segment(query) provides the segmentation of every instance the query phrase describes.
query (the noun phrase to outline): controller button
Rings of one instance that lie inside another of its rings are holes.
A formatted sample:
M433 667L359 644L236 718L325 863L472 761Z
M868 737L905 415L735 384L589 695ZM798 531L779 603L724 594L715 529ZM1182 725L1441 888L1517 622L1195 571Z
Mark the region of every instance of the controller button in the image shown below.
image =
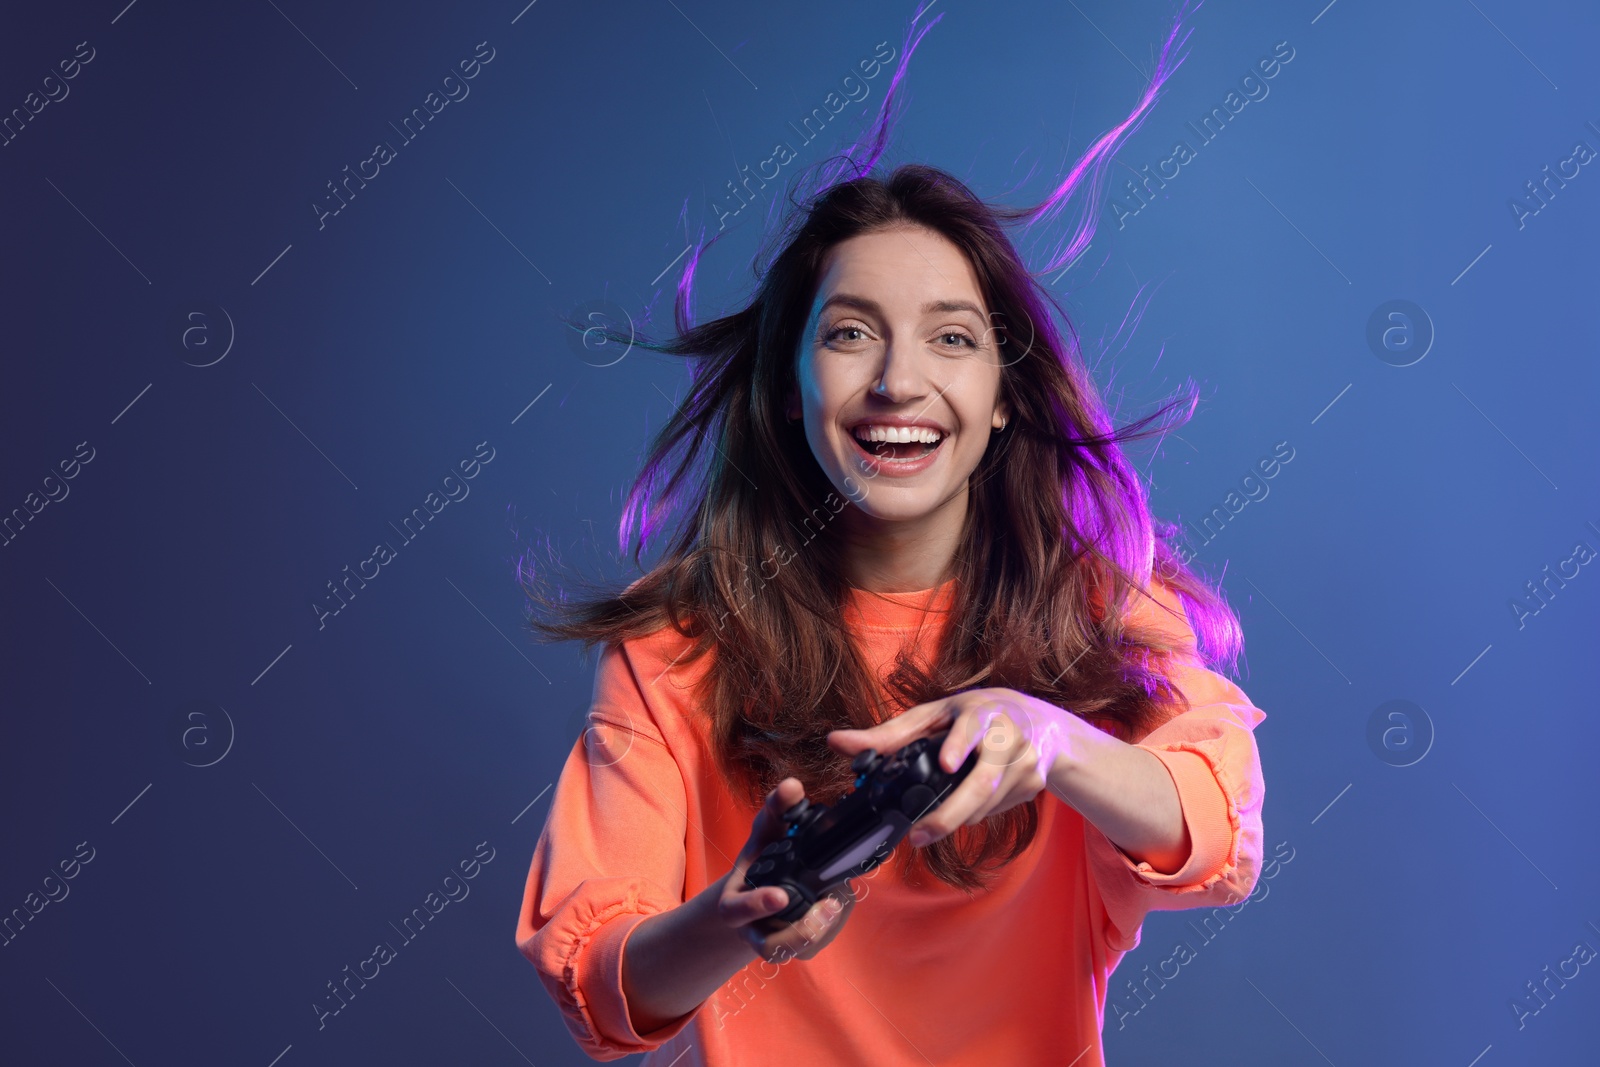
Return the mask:
M810 807L810 803L809 798L803 798L785 811L783 817L785 821L792 823L798 822L803 817Z
M761 876L766 874L775 869L776 865L772 859L763 859L754 864L747 873L752 876Z
M917 784L906 790L901 799L901 812L914 819L920 817L934 800L936 795L932 789L922 784Z
M783 839L773 843L768 847L768 851L777 856L785 855L793 850L794 846L793 842L788 839Z

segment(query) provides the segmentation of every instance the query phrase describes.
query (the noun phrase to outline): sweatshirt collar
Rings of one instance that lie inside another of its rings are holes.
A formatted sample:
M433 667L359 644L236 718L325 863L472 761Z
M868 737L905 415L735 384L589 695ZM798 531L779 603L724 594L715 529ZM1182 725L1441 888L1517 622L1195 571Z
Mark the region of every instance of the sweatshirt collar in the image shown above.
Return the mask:
M852 629L913 630L926 621L940 622L951 611L957 579L953 576L934 588L907 592L874 592L847 586L843 614L843 622Z

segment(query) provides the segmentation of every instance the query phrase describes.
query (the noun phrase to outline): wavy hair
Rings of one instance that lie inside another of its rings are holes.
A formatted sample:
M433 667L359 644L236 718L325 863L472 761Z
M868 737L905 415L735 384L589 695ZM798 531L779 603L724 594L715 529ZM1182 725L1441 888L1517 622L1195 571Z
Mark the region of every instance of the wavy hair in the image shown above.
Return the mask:
M825 744L828 730L871 726L902 709L973 687L1009 687L1066 708L1113 736L1135 741L1185 705L1157 658L1173 649L1160 633L1130 623L1131 602L1156 574L1180 595L1207 663L1232 665L1243 645L1238 620L1221 595L1187 566L1166 542L1176 528L1152 518L1143 485L1121 448L1126 441L1165 433L1191 416L1198 398L1192 385L1142 418L1118 427L1098 392L1066 314L1037 278L1071 263L1088 243L1106 165L1119 142L1138 127L1172 69L1181 10L1136 110L1096 142L1044 202L1025 208L988 205L958 179L936 167L907 163L881 178L870 174L883 151L906 64L927 29L918 12L874 127L855 146L820 167L820 189L795 204L747 305L698 325L689 315L692 279L702 246L687 262L677 288L674 337L633 343L688 359L689 392L655 436L624 507L618 540L636 563L659 531L673 531L658 562L623 590L590 588L588 597L572 599L524 554L518 573L533 606L528 625L544 639L615 643L671 626L693 643L681 662L713 654L698 699L729 788L754 804L784 776L798 777L811 797L832 803L854 782L847 761ZM931 656L904 650L887 676L888 706L852 637L838 623L848 589L830 516L845 505L810 451L802 425L785 419L784 399L797 385L797 352L825 257L835 245L859 234L903 225L926 227L952 242L971 260L1004 354L1000 390L1012 413L1007 432L995 435L970 480L968 517L952 566L957 581L948 624ZM945 883L971 892L1026 849L1036 835L1041 795L909 854ZM1072 192L1091 193L1076 228L1038 272L1029 272L1006 230L1052 220ZM770 578L763 567L785 556Z

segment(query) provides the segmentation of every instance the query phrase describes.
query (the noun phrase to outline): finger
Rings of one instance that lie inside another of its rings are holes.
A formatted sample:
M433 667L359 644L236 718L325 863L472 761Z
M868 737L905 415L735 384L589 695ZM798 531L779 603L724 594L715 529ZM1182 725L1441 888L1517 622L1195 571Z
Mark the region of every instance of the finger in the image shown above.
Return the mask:
M830 890L794 925L794 931L801 940L802 956L808 958L832 940L844 923L855 902L853 895L845 895Z
M747 942L758 955L767 962L780 965L801 957L785 939L788 927L784 926L775 926L771 929L761 929L762 924L758 923L743 930Z
M946 697L909 708L903 713L870 728L833 730L827 736L829 744L840 751L852 755L868 748L883 752L892 752L918 737L934 732L954 717L954 697Z
M743 926L771 916L784 909L789 903L788 892L781 887L767 886L751 890L732 887L732 879L730 875L730 883L719 900L717 909L719 917L730 926Z
M847 881L827 891L819 901L813 907L817 909L827 908L832 913L839 913L853 907L857 898L855 889Z
M990 768L979 762L966 778L940 801L931 812L915 822L909 838L913 847L922 847L946 836L962 825L978 820L973 817L989 808L999 793L1008 769L1004 767Z
M828 736L830 742L853 753L866 748L874 748L885 752L897 749L915 738L933 731L953 717L953 710L949 705L952 699L947 697L908 708L902 713L872 727L831 731Z
M938 756L940 766L948 774L961 766L969 753L985 736L990 726L1000 714L1000 704L992 699L982 699L978 703L964 705L956 714Z
M844 909L844 903L830 894L825 894L794 924L802 938L809 941L821 935Z
M752 831L736 861L736 869L743 873L768 842L780 836L785 827L782 814L804 797L804 786L797 778L789 777L779 782L769 793L753 824Z
M1008 766L1022 762L1031 750L1032 740L1038 733L1033 711L1028 705L987 698L970 713L958 717L941 752L941 766L948 771L956 770L974 748L979 750L978 762L992 766Z
M841 922L853 911L858 899L854 890L850 889L846 894L839 898L839 908L835 916L836 921Z

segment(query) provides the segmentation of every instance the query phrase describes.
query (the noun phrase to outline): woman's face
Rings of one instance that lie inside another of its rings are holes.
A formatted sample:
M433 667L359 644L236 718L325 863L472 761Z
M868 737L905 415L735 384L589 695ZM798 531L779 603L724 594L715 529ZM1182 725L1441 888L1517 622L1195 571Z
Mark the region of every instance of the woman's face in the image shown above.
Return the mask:
M948 507L951 520L964 521L968 480L1007 412L999 396L1001 362L989 313L970 262L958 247L937 232L918 226L906 225L859 235L837 244L827 256L797 357L798 395L789 397L788 417L802 417L809 447L835 487L869 517L892 522L926 519Z

